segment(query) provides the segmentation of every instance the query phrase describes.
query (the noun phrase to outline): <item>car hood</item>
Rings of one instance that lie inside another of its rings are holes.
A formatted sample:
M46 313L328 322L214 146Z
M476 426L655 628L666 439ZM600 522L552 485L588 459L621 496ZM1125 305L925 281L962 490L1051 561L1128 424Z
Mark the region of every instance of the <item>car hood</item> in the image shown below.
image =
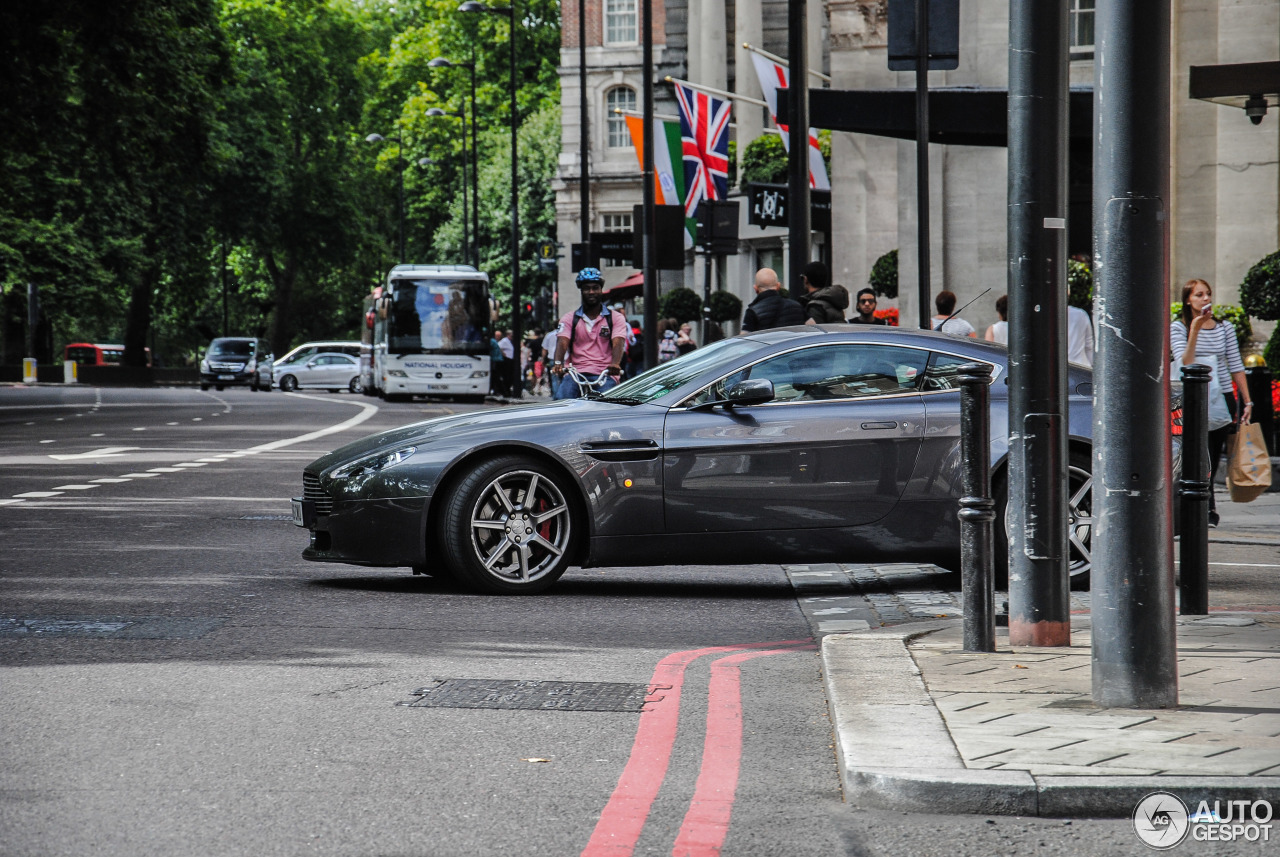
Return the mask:
M345 445L317 459L305 469L310 472L320 473L359 458L413 444L462 442L468 445L487 442L495 437L518 440L526 436L543 435L543 429L573 424L573 434L592 430L586 425L597 421L615 424L642 411L651 414L656 406L648 405L628 405L596 400L571 399L563 401L472 412L430 419L377 433Z

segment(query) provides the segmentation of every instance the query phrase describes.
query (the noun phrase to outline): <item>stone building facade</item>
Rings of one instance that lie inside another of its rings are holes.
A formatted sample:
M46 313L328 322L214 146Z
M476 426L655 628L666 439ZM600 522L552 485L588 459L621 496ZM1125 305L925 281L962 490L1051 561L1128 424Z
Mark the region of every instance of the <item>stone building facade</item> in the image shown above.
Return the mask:
M1238 285L1251 264L1280 246L1280 115L1270 115L1255 127L1239 109L1191 99L1188 94L1189 66L1280 60L1280 0L1173 0L1171 71L1171 297L1177 299L1183 280L1200 276L1215 285L1218 302L1238 303ZM915 142L838 131L832 135L832 247L814 250L830 261L834 280L855 290L865 284L874 261L888 250L899 249L899 308L904 322L917 317ZM980 330L995 319L994 300L1007 290L1006 256L1007 152L1002 148L933 144L929 153L932 290L951 289L963 304L990 288L964 315ZM668 74L759 98L759 87L741 44L746 41L786 55L786 3L773 0L654 0L658 80ZM610 9L629 3L638 12L640 0L584 0L588 11L588 63L591 98L591 156L593 229L608 228L610 215L627 214L642 195L635 149L610 146L604 117L610 90L628 86L640 102L640 47L609 44L606 21ZM810 67L827 69L835 89L914 88L914 74L888 71L886 0L810 0ZM1008 86L1008 0L965 0L961 4L959 69L930 73L930 86ZM576 3L564 6L564 46L561 65L564 136L557 190L559 236L564 245L579 240ZM714 275L718 283L747 300L753 268L783 260L784 231L746 227L744 209L741 252ZM1087 149L1071 155L1070 252L1090 253L1090 154ZM1072 85L1093 85L1092 0L1072 0ZM761 108L739 102L735 107L735 135L740 147L762 132L765 119ZM678 283L701 289L701 267L691 260L683 274L665 275L663 289ZM658 113L675 114L668 86L658 85ZM628 266L607 272L612 283L634 270ZM564 265L559 280L572 291L572 275Z

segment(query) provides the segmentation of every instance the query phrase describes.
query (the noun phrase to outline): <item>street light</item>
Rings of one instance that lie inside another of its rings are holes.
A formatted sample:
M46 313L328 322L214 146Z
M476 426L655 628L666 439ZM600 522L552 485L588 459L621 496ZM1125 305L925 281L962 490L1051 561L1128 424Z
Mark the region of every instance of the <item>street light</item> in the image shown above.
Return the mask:
M510 26L510 99L511 121L510 133L511 159L511 270L512 338L518 355L523 339L519 269L519 258L517 129L518 121L516 78L516 33L514 4L504 7L493 7L473 0L469 0L458 7L458 11L469 13L477 12L502 15L508 17ZM513 392L514 398L522 398L523 380L518 369L517 374L518 381Z
M462 199L464 208L463 215L463 261L466 262L470 251L470 238L468 226L469 217L467 195L467 160L466 137L466 122L465 115L462 111L448 112L438 108L432 108L425 112L427 116L452 116L461 118L463 123L462 168ZM427 158L423 158L418 163L423 166L434 162Z
M404 173L406 166L403 155L403 145L399 135L389 138L376 133L371 133L365 138L368 143L380 143L389 139L395 142L397 146L398 174L399 218L398 244L400 265L405 263L404 207Z
M473 262L475 267L479 269L479 243L480 239L478 185L478 126L476 90L476 68L473 44L471 62L457 62L441 57L434 58L427 63L430 68L463 68L469 71L471 91L470 100L471 119L472 175L472 234L475 240Z

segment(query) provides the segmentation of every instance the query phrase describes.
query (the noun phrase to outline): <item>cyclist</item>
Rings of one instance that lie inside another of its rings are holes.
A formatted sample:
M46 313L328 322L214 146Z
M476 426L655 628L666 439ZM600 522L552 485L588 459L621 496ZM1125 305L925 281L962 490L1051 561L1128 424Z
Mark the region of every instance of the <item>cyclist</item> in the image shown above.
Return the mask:
M625 316L616 311L606 309L603 304L603 276L597 268L587 266L577 274L576 281L582 297L582 306L561 317L557 330L556 347L552 370L556 378L553 388L553 398L561 399L582 397L585 392L567 371L566 367L571 366L590 380L607 371L608 375L596 389L601 392L617 384L629 329Z

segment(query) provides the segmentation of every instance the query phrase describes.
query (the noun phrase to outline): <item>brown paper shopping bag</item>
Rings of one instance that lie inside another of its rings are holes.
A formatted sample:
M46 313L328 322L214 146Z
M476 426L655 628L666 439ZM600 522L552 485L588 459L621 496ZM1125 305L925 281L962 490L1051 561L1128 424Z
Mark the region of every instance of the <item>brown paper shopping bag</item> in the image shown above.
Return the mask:
M1246 503L1253 500L1271 486L1271 468L1260 425L1256 423L1241 424L1231 443L1231 454L1227 477L1230 498L1234 502Z

